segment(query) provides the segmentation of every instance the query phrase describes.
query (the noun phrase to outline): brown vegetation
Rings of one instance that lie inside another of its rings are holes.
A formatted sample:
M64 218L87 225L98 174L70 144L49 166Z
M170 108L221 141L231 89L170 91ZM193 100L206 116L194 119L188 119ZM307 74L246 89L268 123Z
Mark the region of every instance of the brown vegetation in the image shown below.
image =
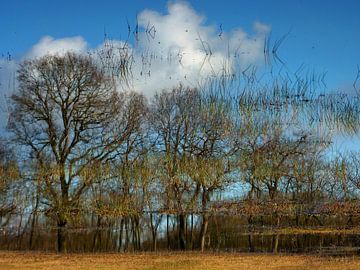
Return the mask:
M100 254L100 253L88 255L80 254L61 255L49 253L24 253L4 252L0 254L0 270L15 269L37 269L41 270L48 269L56 270L67 269L95 269L139 270L152 269L163 270L172 269L191 269L198 270L207 269L211 270L224 269L246 269L250 270L261 269L284 269L288 270L323 269L332 270L339 269L346 270L359 269L360 265L360 258L334 258L313 256L295 255L291 256L287 255L248 255L233 253L162 253L116 254Z

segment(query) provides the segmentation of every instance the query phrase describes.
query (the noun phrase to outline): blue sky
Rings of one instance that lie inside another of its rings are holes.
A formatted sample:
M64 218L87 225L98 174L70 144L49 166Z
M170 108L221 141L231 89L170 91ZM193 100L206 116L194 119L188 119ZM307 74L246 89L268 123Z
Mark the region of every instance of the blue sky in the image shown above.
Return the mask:
M140 25L155 24L158 30L157 40L149 48L156 53L168 55L167 52L179 48L184 51L182 67L177 64L166 66L161 62L152 63L152 79L144 78L136 87L145 92L158 87L170 87L174 80L174 75L180 80L191 77L198 78L198 69L204 55L198 42L193 42L200 35L214 46L213 66L219 65L226 52L219 42L218 33L225 32L223 38L229 42L240 39L243 47L252 53L241 58L242 63L257 63L262 52L264 36L271 32L274 41L291 31L279 50L280 57L286 61L286 68L292 73L301 65L310 70L327 73L326 81L330 91L351 91L357 68L360 63L360 0L344 0L340 1L330 0L259 0L237 1L224 0L208 1L202 0L182 2L178 1L152 1L138 0L126 1L104 0L100 1L90 0L57 1L43 0L14 0L1 2L0 18L0 131L6 126L7 106L6 98L14 88L12 82L15 76L16 64L27 57L36 57L48 52L56 52L60 49L69 49L83 52L101 46L104 40L104 31L111 38L120 42L127 37L127 20L133 26L137 16L140 21ZM360 146L356 140L351 140L345 139L337 144L344 148L353 149ZM9 52L14 60L10 65L2 60ZM143 67L138 67L134 70L140 75L149 72ZM193 27L200 34L188 33L184 34L188 27ZM210 74L205 66L202 73Z
M355 75L356 65L360 63L360 18L359 14L360 2L356 0L330 1L293 0L251 1L199 1L188 1L196 12L206 17L205 24L217 26L221 24L224 31L230 31L235 28L242 27L247 33L251 33L253 24L256 20L271 27L273 37L279 37L291 30L290 34L281 49L280 54L292 69L303 64L310 68L314 68L319 72L327 71L327 80L330 87L349 87ZM133 22L137 14L145 9L154 10L166 15L168 1L112 1L106 0L98 1L90 0L84 1L15 0L11 1L2 1L0 15L0 32L1 36L0 53L9 53L18 59L44 36L51 36L56 39L77 36L83 37L90 47L97 47L103 40L104 28L113 39L124 39L127 34L126 20Z

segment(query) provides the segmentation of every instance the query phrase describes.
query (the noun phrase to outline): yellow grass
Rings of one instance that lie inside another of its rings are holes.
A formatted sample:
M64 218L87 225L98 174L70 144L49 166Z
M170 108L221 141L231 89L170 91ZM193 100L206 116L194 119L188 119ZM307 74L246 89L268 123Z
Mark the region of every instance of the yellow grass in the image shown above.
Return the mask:
M239 270L272 269L276 270L285 269L290 270L311 269L320 270L325 269L330 270L341 269L348 270L352 269L356 270L360 269L360 258L355 257L351 258L331 258L303 255L273 255L269 254L265 255L255 255L232 253L208 253L204 254L196 253L170 253L106 254L76 254L60 255L52 253L35 253L13 252L0 252L0 269L28 269L41 270L45 269L58 270L66 269L89 270L95 269L126 270L136 269L147 270L195 269L198 270L234 269Z
M287 235L308 234L343 234L343 235L348 234L360 234L360 228L358 225L357 227L347 228L325 228L327 227L321 228L322 227L316 228L283 228L276 231L270 231L256 232L251 232L251 234L256 235L272 235L276 234ZM248 235L250 233L245 231L244 235Z

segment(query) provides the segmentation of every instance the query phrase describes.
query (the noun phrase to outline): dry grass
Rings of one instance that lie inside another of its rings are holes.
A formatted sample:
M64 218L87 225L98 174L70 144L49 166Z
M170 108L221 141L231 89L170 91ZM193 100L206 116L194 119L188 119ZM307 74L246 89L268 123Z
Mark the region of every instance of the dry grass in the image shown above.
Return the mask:
M358 225L357 227L347 228L285 228L278 231L282 234L293 234L291 235L300 234L349 234L360 234L360 228Z
M113 254L76 254L60 255L52 253L34 253L12 252L0 252L0 269L34 269L38 270L49 269L53 270L70 269L83 269L90 270L95 269L126 270L136 269L149 270L194 269L198 270L207 269L211 270L222 269L244 269L248 270L263 269L285 269L289 270L312 269L320 270L323 269L331 270L340 269L360 269L360 258L329 258L304 255L266 255L258 254L254 255L233 253L208 253L204 254L196 253L177 253Z

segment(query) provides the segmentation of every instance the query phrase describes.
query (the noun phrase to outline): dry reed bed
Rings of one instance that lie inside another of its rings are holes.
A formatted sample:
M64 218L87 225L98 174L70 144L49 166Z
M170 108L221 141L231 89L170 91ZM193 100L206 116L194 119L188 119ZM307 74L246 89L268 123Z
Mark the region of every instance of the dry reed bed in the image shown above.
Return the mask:
M311 269L321 270L325 269L329 270L342 269L348 270L353 269L360 269L360 258L356 257L338 258L334 258L303 255L288 255L256 254L222 253L207 253L203 254L195 252L157 253L117 254L102 253L90 254L67 254L24 252L0 252L0 269L16 269L36 269L40 270L49 269L53 270L72 269L82 270L101 269L119 270L132 269L153 270L157 269L161 270L178 269L193 269L200 270L207 269L211 270L222 269L244 269L248 270L263 269L286 269L290 270Z

